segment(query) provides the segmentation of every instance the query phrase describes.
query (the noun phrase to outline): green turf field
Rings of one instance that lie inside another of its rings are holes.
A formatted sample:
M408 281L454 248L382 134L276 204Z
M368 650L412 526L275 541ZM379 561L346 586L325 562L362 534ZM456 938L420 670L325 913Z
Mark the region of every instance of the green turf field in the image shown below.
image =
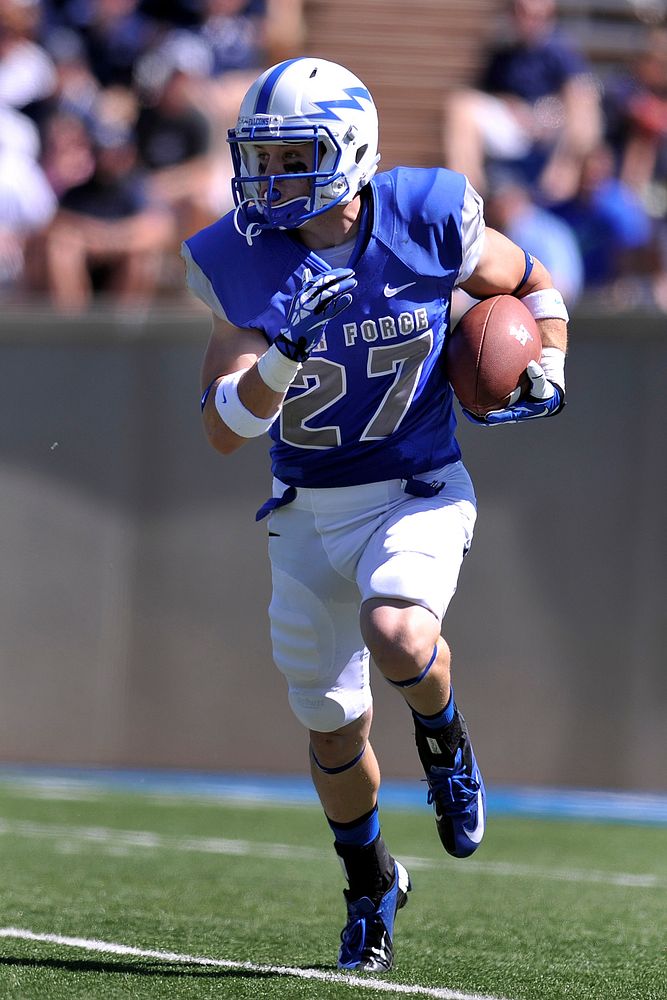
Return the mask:
M74 799L45 797L27 786L0 784L0 846L2 862L2 912L0 918L0 997L20 1000L74 998L267 998L324 1000L402 996L467 997L473 994L517 1000L666 1000L667 831L660 827L490 817L485 843L472 860L456 861L442 854L429 811L383 813L383 827L390 849L408 865L415 885L407 907L397 916L396 965L377 988L367 988L336 972L337 939L343 922L342 874L330 847L330 834L318 810L308 806L282 808L99 791ZM171 957L127 953L123 948L170 953ZM218 961L209 965L188 960L188 956ZM25 932L46 936L43 940L26 939ZM84 939L73 946L66 938Z

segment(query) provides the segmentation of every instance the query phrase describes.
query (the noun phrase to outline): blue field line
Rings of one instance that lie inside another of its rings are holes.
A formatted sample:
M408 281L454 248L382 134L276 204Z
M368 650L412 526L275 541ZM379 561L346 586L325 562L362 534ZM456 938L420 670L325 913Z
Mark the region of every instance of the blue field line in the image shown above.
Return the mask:
M275 804L317 804L318 800L308 776L204 772L187 770L129 769L6 764L0 766L0 783L64 795L108 790L163 795L191 796L215 800ZM557 818L667 825L667 794L533 787L497 786L487 789L488 807L495 815L521 816L539 818ZM409 810L426 808L426 783L417 779L413 781L384 780L379 803L386 809Z

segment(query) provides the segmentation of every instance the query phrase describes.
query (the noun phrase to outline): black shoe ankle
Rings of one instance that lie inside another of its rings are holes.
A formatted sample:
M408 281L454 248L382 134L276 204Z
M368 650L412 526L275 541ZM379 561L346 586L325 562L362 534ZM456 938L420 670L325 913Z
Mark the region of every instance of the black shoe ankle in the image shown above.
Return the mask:
M415 738L419 756L423 767L427 771L432 767L453 767L457 751L462 747L465 757L465 747L469 740L468 733L465 720L457 708L453 720L449 725L438 730L428 729L415 718Z
M362 847L357 847L335 843L334 846L337 854L343 863L349 886L344 892L346 899L352 901L368 896L375 904L382 898L392 884L395 873L395 861L389 853L380 833L373 842Z

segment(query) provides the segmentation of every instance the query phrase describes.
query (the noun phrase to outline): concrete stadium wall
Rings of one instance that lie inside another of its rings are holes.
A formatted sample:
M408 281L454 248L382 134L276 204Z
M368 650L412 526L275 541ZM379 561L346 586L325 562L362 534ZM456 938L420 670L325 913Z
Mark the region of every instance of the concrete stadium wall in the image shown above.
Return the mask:
M5 318L0 339L0 758L6 761L163 766L300 772L306 768L305 736L287 708L283 680L271 664L267 617L269 585L264 526L254 524L254 513L270 489L266 442L255 442L228 460L217 456L205 442L199 423L198 372L209 324L200 315L155 315L140 323L100 316L74 322L33 314ZM454 651L455 685L488 781L667 790L666 545L667 476L664 411L667 341L663 319L632 316L596 319L579 316L572 325L568 408L558 420L492 432L462 424L459 437L479 494L479 528L444 629ZM386 776L420 776L407 713L398 695L375 676L375 742Z

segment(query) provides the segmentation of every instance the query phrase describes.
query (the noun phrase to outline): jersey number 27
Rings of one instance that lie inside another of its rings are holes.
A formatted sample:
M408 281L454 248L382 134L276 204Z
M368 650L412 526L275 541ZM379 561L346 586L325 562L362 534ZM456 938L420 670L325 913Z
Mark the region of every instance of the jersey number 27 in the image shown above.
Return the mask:
M341 428L337 425L310 427L307 423L342 399L347 393L347 380L345 366L325 358L312 356L292 384L293 388L306 390L284 401L280 419L280 437L286 443L299 448L326 449L341 445ZM422 367L432 348L434 335L430 330L420 336L393 344L373 347L368 351L367 374L369 378L394 374L394 378L372 416L359 436L358 441L375 440L387 437L397 429L404 417L415 393Z

